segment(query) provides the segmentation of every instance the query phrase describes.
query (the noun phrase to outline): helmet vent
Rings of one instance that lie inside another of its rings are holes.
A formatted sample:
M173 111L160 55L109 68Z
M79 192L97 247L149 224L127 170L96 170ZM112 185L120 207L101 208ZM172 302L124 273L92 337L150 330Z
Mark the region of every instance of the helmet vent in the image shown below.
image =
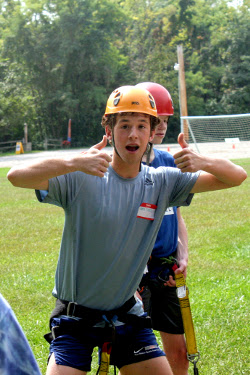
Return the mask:
M155 107L155 102L152 96L150 95L149 94L149 99L151 107L154 109Z
M113 104L114 102L114 106L117 106L120 100L121 94L119 91L115 96L115 98Z

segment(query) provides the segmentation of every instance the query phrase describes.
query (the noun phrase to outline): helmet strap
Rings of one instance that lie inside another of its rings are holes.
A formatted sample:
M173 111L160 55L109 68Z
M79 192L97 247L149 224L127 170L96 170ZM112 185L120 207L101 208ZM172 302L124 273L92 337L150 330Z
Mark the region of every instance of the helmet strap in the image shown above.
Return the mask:
M114 137L114 133L112 129L112 143L115 151L117 155L121 158L121 156L120 156L116 147Z
M150 164L150 160L151 152L153 147L153 143L151 142L149 142L147 146L146 153L146 165L149 165Z

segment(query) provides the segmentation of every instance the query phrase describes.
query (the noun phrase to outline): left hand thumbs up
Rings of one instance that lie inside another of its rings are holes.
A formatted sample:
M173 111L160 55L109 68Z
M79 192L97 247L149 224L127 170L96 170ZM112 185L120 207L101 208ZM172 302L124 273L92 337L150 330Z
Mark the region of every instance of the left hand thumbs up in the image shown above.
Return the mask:
M180 133L178 137L178 142L182 149L189 147L189 146L184 137L184 133Z

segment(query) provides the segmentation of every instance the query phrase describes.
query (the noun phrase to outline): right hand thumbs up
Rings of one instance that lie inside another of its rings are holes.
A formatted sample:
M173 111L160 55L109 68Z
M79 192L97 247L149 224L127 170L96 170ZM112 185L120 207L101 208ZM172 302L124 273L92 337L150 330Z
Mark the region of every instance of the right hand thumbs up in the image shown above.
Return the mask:
M102 150L103 148L107 146L107 139L106 135L104 135L102 141L97 144L93 146L87 151L84 152L84 165L81 166L81 170L85 173L96 176L103 177L109 166L109 164L112 160L112 157Z
M100 150L105 147L107 146L107 137L108 136L104 135L102 141L97 144L91 147L99 150Z

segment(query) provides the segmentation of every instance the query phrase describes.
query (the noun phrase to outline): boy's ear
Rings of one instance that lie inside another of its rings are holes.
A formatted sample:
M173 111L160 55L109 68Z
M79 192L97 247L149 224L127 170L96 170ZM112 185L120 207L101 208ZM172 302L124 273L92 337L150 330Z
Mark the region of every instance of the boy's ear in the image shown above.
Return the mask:
M150 135L149 142L152 142L154 138L155 134L155 130L151 130Z
M106 135L109 142L112 142L112 131L109 125L108 124L105 128Z

